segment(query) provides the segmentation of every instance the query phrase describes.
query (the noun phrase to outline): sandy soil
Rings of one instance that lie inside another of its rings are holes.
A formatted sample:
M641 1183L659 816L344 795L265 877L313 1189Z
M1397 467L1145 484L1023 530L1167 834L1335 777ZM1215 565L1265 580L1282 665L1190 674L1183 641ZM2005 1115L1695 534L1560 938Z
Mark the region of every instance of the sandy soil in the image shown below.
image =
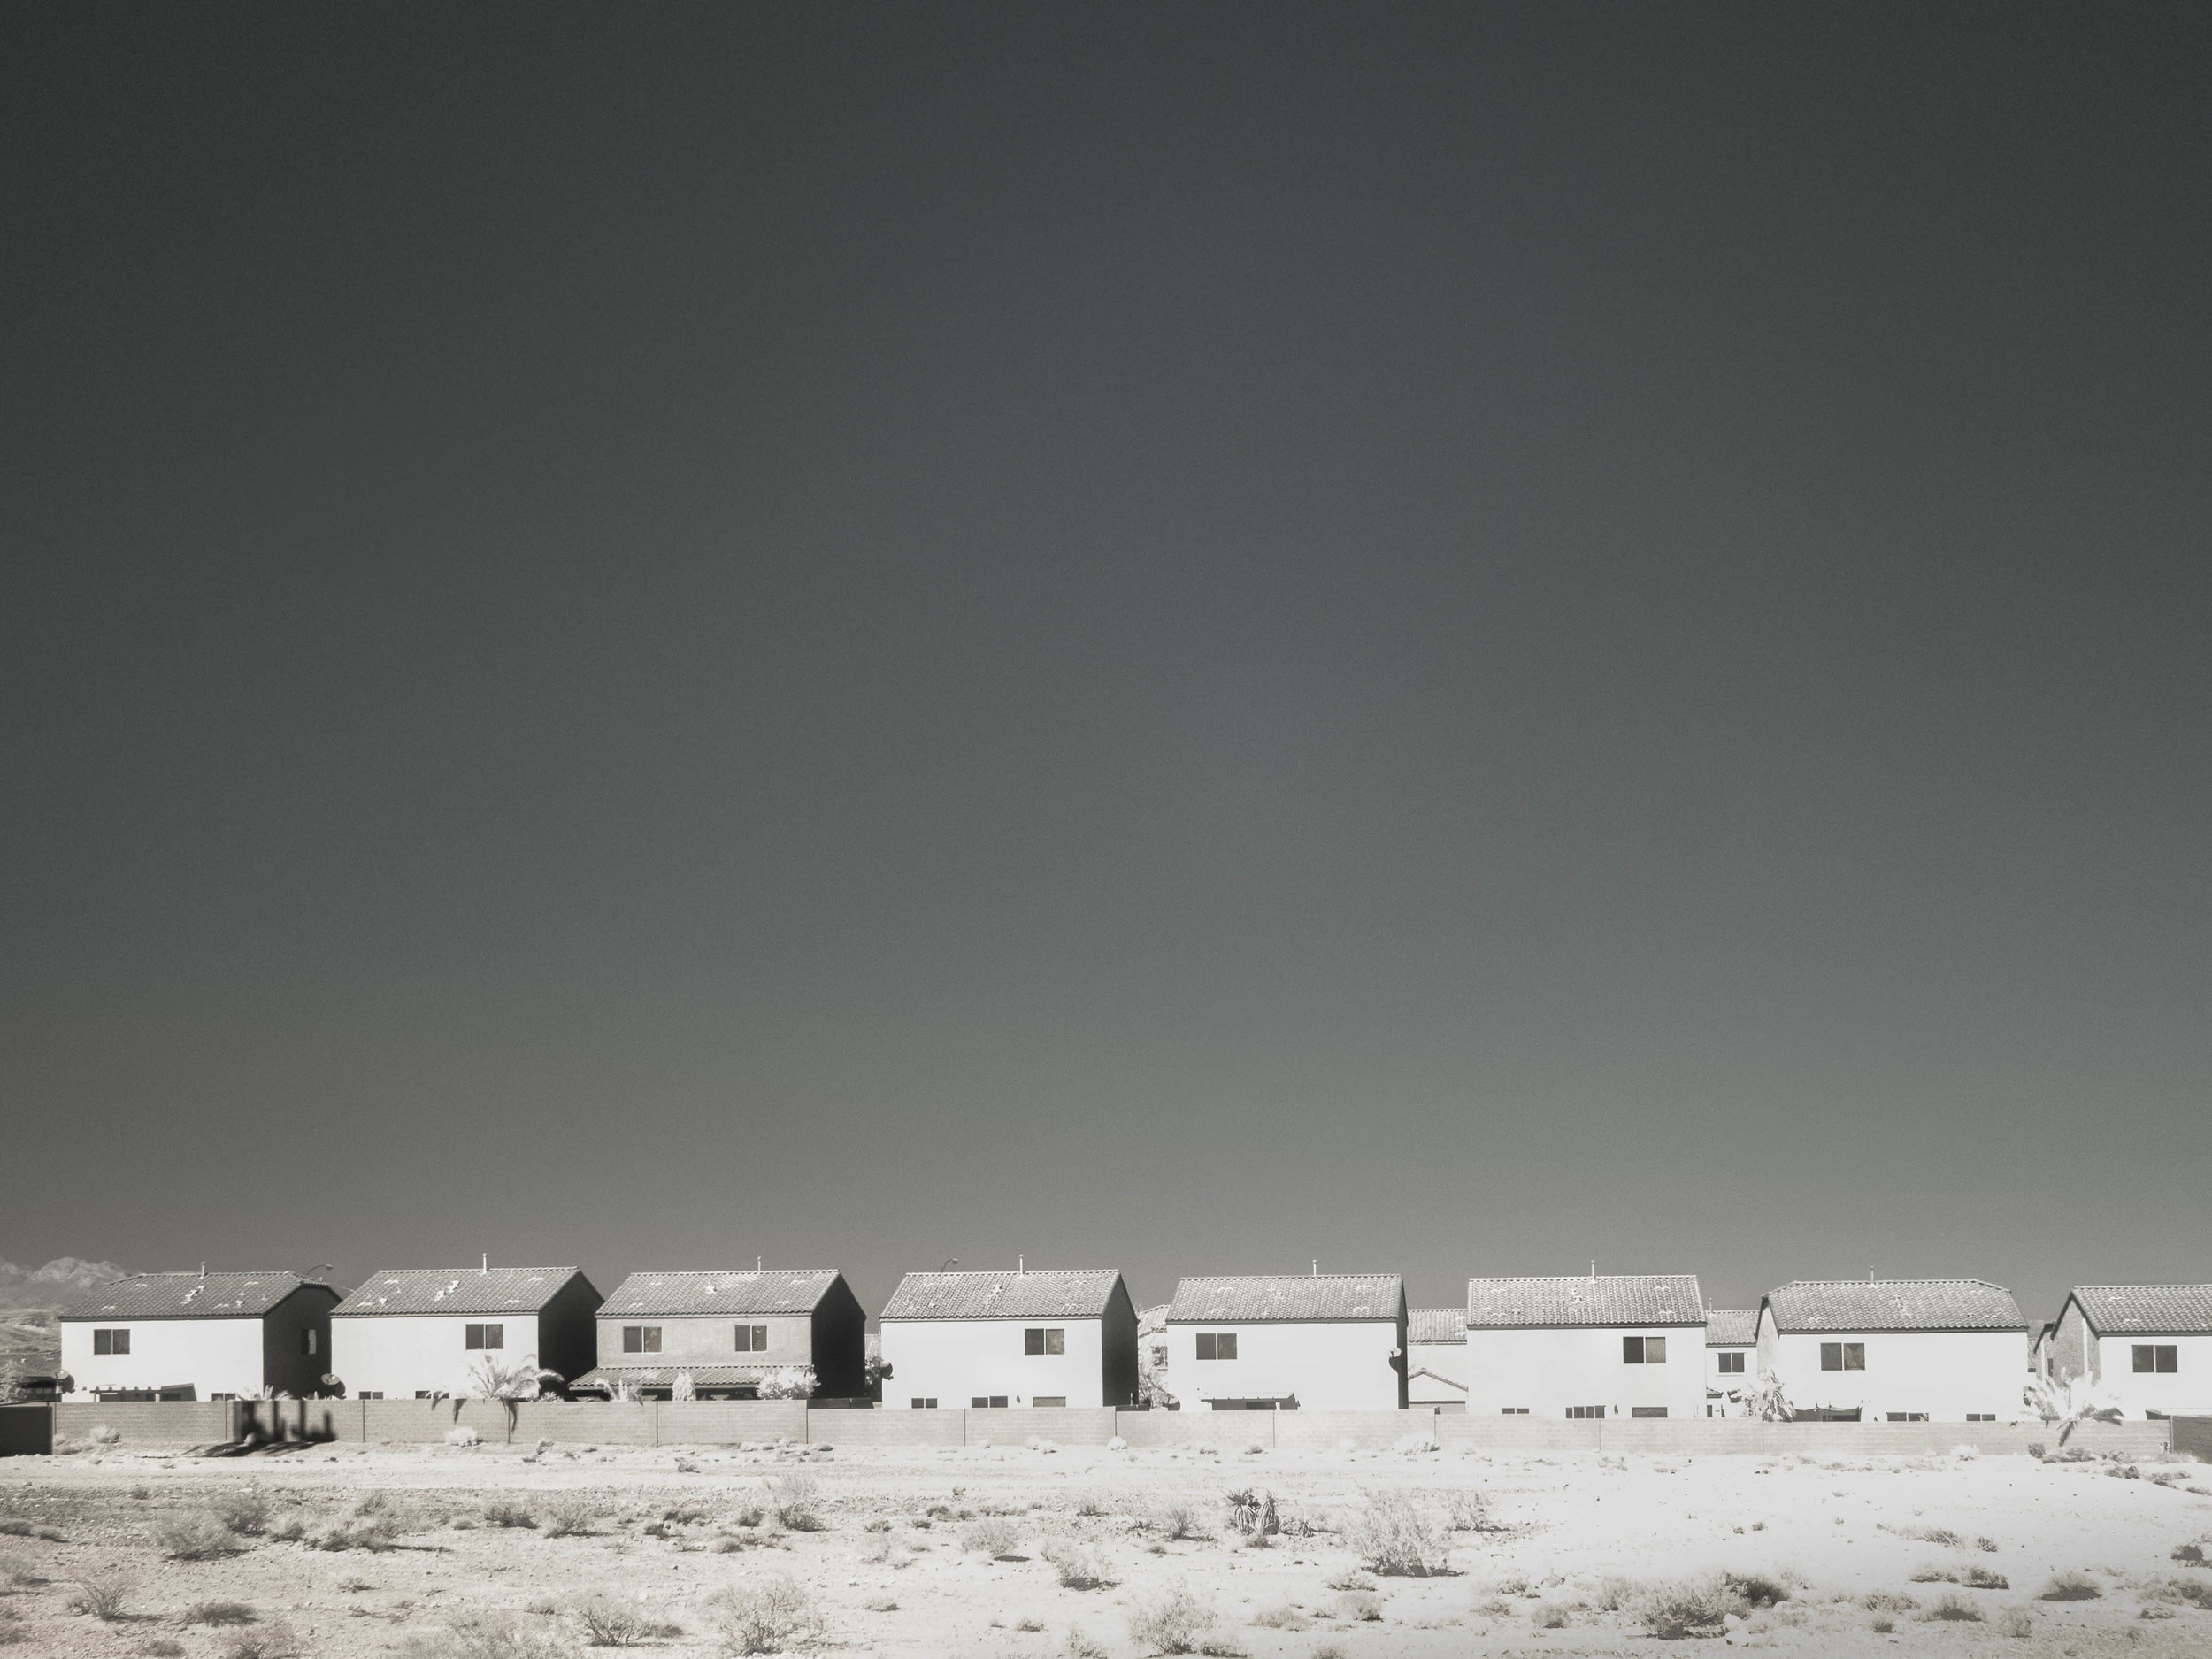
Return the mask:
M27 1655L272 1659L283 1653L520 1659L591 1652L580 1609L652 1627L641 1645L670 1655L725 1653L717 1599L788 1578L818 1616L821 1650L890 1655L1133 1655L1154 1650L1132 1621L1178 1588L1213 1619L1189 1633L1200 1650L1272 1656L1653 1652L1635 1587L1721 1571L1782 1578L1788 1600L1726 1617L1712 1643L1819 1654L1902 1650L2088 1655L2212 1653L2212 1569L2173 1560L2177 1547L2212 1536L2212 1471L2191 1463L2146 1463L2129 1479L2113 1463L2040 1463L2029 1458L1826 1460L1528 1455L1244 1454L972 1448L955 1450L324 1448L230 1461L117 1452L0 1463L0 1638ZM1346 1533L1376 1495L1402 1491L1435 1520L1449 1548L1448 1576L1383 1577L1356 1557ZM1227 1492L1271 1492L1289 1532L1256 1548L1227 1526ZM128 1583L118 1620L70 1609L83 1581L114 1570ZM820 1531L779 1525L772 1509L793 1478L815 1484ZM211 1514L256 1491L269 1502L257 1530L232 1532ZM1960 1588L1914 1576L1978 1568L2008 1579L2007 1589ZM2052 1575L2072 1571L2101 1593L2094 1600L2041 1600ZM1065 1588L1046 1549L1098 1570L1110 1585ZM1481 1494L1480 1528L1445 1531L1453 1493ZM227 1601L251 1611L250 1624L190 1622L191 1609ZM1984 1615L1982 1622L1932 1622L1923 1616L1947 1593ZM172 1560L162 1541L196 1534L233 1553ZM502 1506L529 1513L536 1526L495 1524ZM1199 1536L1175 1537L1178 1508ZM587 1530L549 1536L561 1517ZM1908 1534L1947 1528L1955 1543Z

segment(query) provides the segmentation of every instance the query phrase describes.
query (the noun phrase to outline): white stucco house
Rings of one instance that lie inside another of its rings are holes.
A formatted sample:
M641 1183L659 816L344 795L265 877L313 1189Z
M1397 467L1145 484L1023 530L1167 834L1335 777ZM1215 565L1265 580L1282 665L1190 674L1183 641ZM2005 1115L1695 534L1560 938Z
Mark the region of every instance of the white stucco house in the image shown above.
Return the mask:
M1705 1334L1707 1416L1737 1417L1745 1397L1757 1385L1756 1334L1759 1317L1757 1310L1708 1310Z
M1571 1419L1701 1417L1707 1402L1706 1312L1697 1276L1661 1274L1593 1275L1471 1279L1466 1312L1470 1413L1533 1416Z
M1187 1277L1179 1281L1166 1324L1170 1365L1160 1376L1184 1409L1403 1409L1407 1405L1408 1313L1401 1275L1322 1273L1302 1275Z
M323 1376L330 1371L331 1313L342 1297L331 1286L286 1271L202 1272L138 1274L99 1286L59 1313L63 1368L77 1394L180 1399L250 1398L266 1390L303 1399L323 1391Z
M1000 1271L910 1272L879 1316L882 1353L889 1372L883 1388L885 1409L1133 1407L1138 1390L1137 1316L1122 1277L1117 1270L1018 1270Z
M1778 1380L1795 1417L1812 1420L1958 1422L2015 1420L2022 1416L2027 1324L2009 1290L1976 1279L1797 1281L1770 1292L1762 1299L1758 1333L1759 1375Z
M1464 1308L1454 1306L1444 1308L1412 1308L1408 1312L1408 1402L1409 1408L1464 1412L1467 1396L1467 1334Z
M570 1384L572 1393L626 1394L633 1398L671 1398L681 1375L695 1398L755 1398L764 1378L802 1369L813 1372L817 1397L855 1399L865 1394L865 1315L841 1273L831 1269L650 1271L634 1274L618 1285L597 1310L597 1365Z
M567 1381L592 1370L595 1358L595 1316L603 1299L580 1270L572 1266L494 1269L384 1270L373 1274L332 1311L332 1370L355 1397L416 1398L468 1393L472 1371L486 1362L509 1368L529 1359Z
M2071 1288L2047 1340L2049 1375L2055 1382L2085 1378L2116 1402L2129 1419L2212 1415L2212 1285L2094 1285Z

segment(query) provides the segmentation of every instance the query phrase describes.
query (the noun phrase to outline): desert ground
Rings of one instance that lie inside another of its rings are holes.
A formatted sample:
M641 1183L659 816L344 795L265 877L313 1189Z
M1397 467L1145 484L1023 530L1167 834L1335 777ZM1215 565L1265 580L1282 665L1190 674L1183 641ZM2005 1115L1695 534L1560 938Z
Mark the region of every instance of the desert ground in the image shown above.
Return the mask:
M936 1449L314 1447L227 1460L115 1448L0 1462L0 1640L31 1655L268 1659L288 1655L543 1659L627 1645L672 1655L763 1651L1082 1659L1174 1652L1321 1659L1407 1655L1641 1653L1672 1637L1814 1654L1901 1651L2087 1655L2212 1654L2212 1470L2184 1458L2134 1464L2013 1456L1870 1459L1246 1452L1225 1441L1218 1452L1033 1446Z

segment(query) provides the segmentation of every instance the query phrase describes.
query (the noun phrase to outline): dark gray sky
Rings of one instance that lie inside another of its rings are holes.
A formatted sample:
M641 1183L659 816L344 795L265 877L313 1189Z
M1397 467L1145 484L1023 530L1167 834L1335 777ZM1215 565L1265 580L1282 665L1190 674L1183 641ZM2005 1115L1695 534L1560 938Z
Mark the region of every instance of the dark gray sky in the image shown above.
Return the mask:
M2202 1216L2212 1144L2212 14L2201 7L830 8L12 10L0 57L1 442L0 1256L250 1266L578 1260L606 1287L632 1268L751 1261L842 1265L872 1309L906 1266L1118 1263L1150 1302L1182 1271L1402 1268L1417 1302L1458 1301L1470 1272L1694 1270L1724 1306L1794 1276L1965 1273L2009 1283L2039 1317L2073 1279L2212 1279Z

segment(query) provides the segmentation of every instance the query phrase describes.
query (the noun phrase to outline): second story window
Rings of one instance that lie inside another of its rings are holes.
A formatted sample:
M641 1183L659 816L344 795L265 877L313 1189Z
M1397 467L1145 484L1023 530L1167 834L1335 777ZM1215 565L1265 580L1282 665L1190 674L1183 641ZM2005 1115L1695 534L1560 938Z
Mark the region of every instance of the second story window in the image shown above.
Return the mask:
M2176 1374L2178 1371L2178 1346L2174 1344L2132 1344L2132 1371L2136 1373Z
M1623 1363L1626 1364L1663 1364L1666 1363L1666 1339L1663 1336L1630 1336L1623 1338Z
M1064 1354L1064 1328L1046 1328L1032 1327L1025 1329L1025 1355L1029 1356L1060 1356Z
M659 1353L662 1348L662 1327L649 1325L629 1325L622 1328L622 1345L624 1353Z
M1717 1372L1724 1375L1740 1375L1746 1372L1746 1355L1741 1351L1732 1352L1723 1351L1717 1356Z
M740 1325L735 1327L735 1352L765 1352L769 1348L769 1327L764 1325Z
M1862 1371L1865 1370L1865 1345L1862 1342L1824 1342L1820 1345L1821 1368L1824 1371Z
M1238 1334L1233 1333L1198 1333L1195 1338L1195 1358L1201 1361L1225 1360L1233 1362L1238 1356Z
M488 1351L503 1349L503 1325L468 1323L465 1328L465 1348L469 1350L482 1350Z
M93 1333L93 1351L95 1355L127 1355L131 1352L130 1340L131 1333L127 1328L117 1329L103 1329L96 1328Z

